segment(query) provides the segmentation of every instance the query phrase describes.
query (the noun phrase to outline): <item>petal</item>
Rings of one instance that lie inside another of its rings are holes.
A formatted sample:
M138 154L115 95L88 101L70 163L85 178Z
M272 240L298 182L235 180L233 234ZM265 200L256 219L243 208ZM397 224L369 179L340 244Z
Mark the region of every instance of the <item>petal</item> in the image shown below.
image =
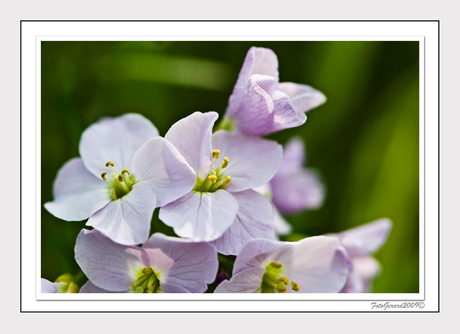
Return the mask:
M125 168L130 168L133 156L139 147L141 146L150 138L158 136L158 131L149 120L138 114L126 114L122 116L114 118L104 118L87 128L83 133L80 142L79 148L80 154L87 169L97 177L106 169L105 165L107 161L111 161L115 163L115 168L119 171Z
M296 127L301 125L305 123L306 119L306 115L303 113L297 113L292 104L290 99L288 95L279 90L277 90L270 94L274 104L273 117L273 123L272 128L270 132L274 132L289 128Z
M270 94L259 85L259 81L262 86L271 87L268 83L269 78L258 75L252 75L247 82L247 87L241 98L241 101L238 109L233 115L239 131L243 133L254 135L264 135L272 132L274 115L274 103ZM271 78L272 84L276 84L275 78Z
M270 182L273 192L272 200L274 204L282 214L293 214L308 209L312 209L320 207L322 205L325 195L325 190L320 177L315 171L307 169L299 169L298 171L289 173L277 174Z
M286 271L286 275L292 281L298 283L300 288L299 292L304 293L335 293L340 291L344 286L348 277L350 260L345 251L340 245L337 239L323 236L307 238L293 244L292 250L278 254L271 260L282 264Z
M343 246L351 257L368 255L377 251L384 244L387 239L392 227L391 220L385 218L353 228L335 235L340 241Z
M254 239L247 242L239 252L233 267L233 276L244 270L251 268L262 268L265 272L265 266L271 262L271 258L277 254L281 254L288 251L293 247L293 243L262 239Z
M110 291L127 291L129 287L135 280L133 274L133 270L138 270L142 265L142 261L143 251L137 247L124 246L116 243L106 237L100 232L96 230L91 231L83 229L78 235L75 248L75 257L76 261L82 270L91 282L98 287Z
M148 140L137 152L134 156L132 164L132 172L137 178L141 180L142 184L149 187L155 194L157 201L157 207L165 205L181 197L192 190L196 181L196 176L193 170L175 147L170 142L165 139L160 137L156 137Z
M284 82L279 84L278 89L286 94L290 97L292 105L298 114L304 113L326 102L326 98L323 93L307 85L293 83L291 82Z
M354 270L357 274L362 279L364 287L363 288L363 292L370 292L370 285L375 277L379 275L381 271L381 266L377 260L370 256L365 256L361 257L356 257L352 258L352 261Z
M240 104L242 95L246 88L247 82L252 74L258 74L272 76L278 83L278 62L276 54L272 50L265 48L251 47L248 52L245 58L232 94L229 100L229 104L226 115L231 117L237 111Z
M249 268L233 276L230 281L226 280L219 284L214 292L215 293L256 293L261 288L262 278L265 272L265 269L259 268Z
M282 158L282 146L273 141L250 136L235 132L229 132L221 130L213 134L213 149L219 149L221 153L220 160L215 162L220 164L223 157L228 157L229 163L225 170L225 174L231 177L231 181L226 188L229 192L237 192L261 186L269 181L275 174L278 168Z
M364 289L364 285L363 281L360 276L359 276L355 270L351 269L350 271L345 285L340 292L341 293L361 293L365 292Z
M247 190L231 194L238 201L239 209L234 222L220 238L211 242L216 247L218 252L225 255L236 255L244 245L248 241L255 238L259 238L274 239L274 230L273 225L274 215L272 205L267 198L252 190Z
M283 157L277 174L288 174L292 172L295 172L302 168L305 163L305 147L303 141L298 137L293 137L283 148Z
M176 234L182 237L190 238L196 241L211 241L220 237L230 226L234 222L238 209L238 203L232 195L227 191L223 190L219 190L213 193L206 193L192 192L173 202L161 208L159 218L167 225L173 227Z
M200 113L202 112L196 112L191 115L174 123L164 137L174 145L200 178L204 179L211 168L213 163L211 142L212 130L214 124L218 117L217 112Z
M83 164L82 159L78 158L73 158L65 164L59 171L53 186L54 200L45 204L45 208L52 214L61 219L69 221L79 221L87 218L110 202L109 190L104 182L101 178L97 178L87 170Z
M207 290L207 284L214 282L217 272L218 266L217 255L217 251L211 244L203 242L194 242L184 239L172 237L168 237L160 233L154 233L142 247L147 251L154 249L160 249L163 255L172 261L167 267L162 269L160 286L163 287L164 283L169 283L186 289L186 292L201 293Z
M292 229L292 226L283 218L278 209L274 205L274 220L273 224L276 236L277 235L285 235L291 233Z
M93 284L92 282L88 280L84 285L80 288L79 293L114 293L114 292L102 289Z
M142 243L148 239L151 219L156 203L155 195L151 189L141 183L137 183L127 195L117 200L111 201L108 205L91 216L86 225L92 226L114 241L121 244L128 245L134 245Z
M160 291L164 293L188 293L191 292L182 287L174 284L166 283L161 283L160 286Z
M41 293L57 293L58 289L57 288L57 284L55 283L53 283L48 280L41 278Z

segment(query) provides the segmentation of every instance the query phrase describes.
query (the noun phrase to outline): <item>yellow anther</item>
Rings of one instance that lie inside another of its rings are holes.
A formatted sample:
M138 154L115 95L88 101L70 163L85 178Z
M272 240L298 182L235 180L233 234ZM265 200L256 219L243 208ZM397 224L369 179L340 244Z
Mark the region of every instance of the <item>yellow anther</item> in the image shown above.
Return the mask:
M123 169L121 172L121 174L126 173L130 174L128 169Z
M274 262L271 262L270 265L275 268L278 269L279 269L283 266L282 265Z
M153 285L150 285L147 290L148 293L153 293L154 288Z
M291 281L293 282L291 282L292 290L297 291L299 291L299 285L295 282Z
M230 176L226 176L224 181L221 186L222 187L220 188L225 190L227 185L231 182L231 178Z
M107 172L103 172L102 174L101 172L101 176L104 181L106 181L106 177L105 177L107 174Z
M124 178L123 180L123 174L119 174L118 176L118 180L119 182L123 182Z
M142 273L144 274L148 274L152 273L152 269L150 268L143 268Z
M112 166L113 168L115 166L113 162L109 161L107 162L106 163L106 167Z
M289 279L285 276L282 277L281 278L280 276L279 281L284 282L284 284L288 285L287 284L289 283Z
M287 291L287 287L283 284L277 284L276 287L278 293L283 293Z
M214 150L213 149L212 154L213 159L218 159L220 152L219 150Z
M208 176L208 179L212 182L210 183L215 184L217 180L217 176L213 175L209 175L211 176Z
M223 169L227 167L229 163L229 161L228 157L224 157L222 162L221 167Z

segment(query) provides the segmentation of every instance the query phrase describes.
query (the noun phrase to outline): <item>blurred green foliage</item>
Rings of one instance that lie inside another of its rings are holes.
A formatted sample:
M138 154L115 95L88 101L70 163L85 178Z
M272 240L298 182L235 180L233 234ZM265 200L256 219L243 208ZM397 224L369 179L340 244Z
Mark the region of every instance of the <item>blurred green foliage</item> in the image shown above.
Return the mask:
M308 166L320 170L327 188L327 197L322 208L286 218L294 227L295 233L285 239L297 240L303 236L337 232L383 217L391 218L394 225L388 241L376 255L383 268L382 274L374 281L374 292L419 292L419 42L267 42L126 42L41 42L41 198L42 204L52 200L52 185L58 171L65 162L78 155L78 143L84 129L104 116L118 116L128 112L137 112L150 119L163 136L173 123L195 111L216 111L222 116L247 51L251 46L268 47L276 53L279 61L280 81L289 81L311 85L324 93L329 101L307 114L307 122L301 127L287 130L268 136L283 144L293 136L301 136L307 144ZM41 255L41 276L52 281L65 272L75 275L81 271L74 259L75 238L86 222L66 222L52 216L42 206ZM151 233L158 231L174 236L173 230L160 221L156 209L152 223Z

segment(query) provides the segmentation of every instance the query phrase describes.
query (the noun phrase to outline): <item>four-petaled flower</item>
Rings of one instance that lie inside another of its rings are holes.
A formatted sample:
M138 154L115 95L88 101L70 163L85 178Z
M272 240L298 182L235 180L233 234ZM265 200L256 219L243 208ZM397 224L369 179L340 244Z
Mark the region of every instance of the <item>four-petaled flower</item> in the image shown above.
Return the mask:
M347 279L349 268L349 259L345 251L336 238L320 236L307 238L296 242L285 242L261 239L254 239L250 241L242 248L237 257L233 269L233 275L230 281L225 280L216 288L215 293L279 293L290 292L313 293L330 293L339 292L343 287Z
M90 231L83 229L78 236L75 248L75 259L91 283L86 283L82 292L126 292L149 293L163 292L170 293L203 293L207 288L207 284L212 283L215 279L218 267L217 253L214 247L208 243L196 243L189 240L166 236L160 233L153 234L141 247L119 245L95 230Z
M133 245L145 242L149 235L150 223L154 208L171 202L182 196L192 188L195 181L195 175L187 163L175 148L168 141L158 136L158 132L151 122L137 114L127 114L116 118L105 118L92 125L83 132L79 147L81 158L74 158L67 162L59 171L53 187L54 200L45 204L46 209L56 217L69 221L78 221L89 218L86 224L93 227L120 244Z
M328 236L333 236L337 238L345 249L351 259L351 266L349 275L344 288L339 292L344 293L363 293L370 292L372 280L380 273L380 266L377 260L371 255L379 250L386 241L393 225L389 219L384 218L373 222L347 230L337 234L328 234Z
M278 62L276 54L270 49L255 47L251 47L247 54L240 72L232 94L229 99L229 103L221 128L231 130L235 129L243 133L255 135L266 135L284 129L300 126L306 121L305 112L320 105L327 100L322 93L307 85L289 82L279 83Z
M305 163L305 148L301 138L293 138L284 146L283 157L279 169L273 178L265 185L255 189L255 190L269 198L274 205L275 213L274 226L276 234L281 235L291 233L291 226L284 219L281 215L294 214L307 209L315 209L322 205L324 197L324 187L318 173L313 170L302 167Z
M181 198L161 208L159 216L164 223L174 228L177 235L199 241L212 241L219 253L236 255L246 241L257 237L274 239L272 204L266 198L252 189L269 181L277 171L282 157L282 147L275 142L235 132L219 131L212 134L212 128L218 116L216 112L201 113L195 113L175 123L165 136L179 151L196 173L196 183L194 188Z

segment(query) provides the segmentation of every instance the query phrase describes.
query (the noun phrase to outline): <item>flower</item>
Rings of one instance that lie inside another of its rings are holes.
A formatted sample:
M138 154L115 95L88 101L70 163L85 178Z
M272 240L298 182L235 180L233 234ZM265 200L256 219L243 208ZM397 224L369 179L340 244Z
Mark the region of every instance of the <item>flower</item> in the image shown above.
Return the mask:
M292 227L283 219L282 214L294 214L307 209L312 209L320 207L323 203L325 190L320 177L315 171L302 167L305 163L305 150L303 142L300 138L293 138L285 145L282 160L279 169L273 178L265 185L255 189L255 190L269 198L275 206L275 215L274 224L275 232L279 235L290 233Z
M271 240L257 239L251 240L242 248L237 257L233 269L232 279L223 281L216 289L215 293L282 293L286 292L317 293L331 293L338 292L343 288L348 275L349 259L345 251L340 245L336 238L321 236L306 238L297 242L284 242Z
M351 260L352 266L350 270L349 276L345 285L341 292L344 293L357 293L370 292L372 280L379 274L381 269L377 260L372 257L373 253L380 249L387 239L392 227L392 222L388 219L384 218L367 224L347 230L338 234L329 234L329 236L337 237L341 244L346 250Z
M212 134L212 128L218 116L216 112L195 113L175 123L164 137L175 146L196 173L195 187L184 196L160 209L159 218L166 224L172 227L177 235L199 241L212 241L219 253L235 255L247 240L257 237L274 239L272 206L266 198L252 189L269 181L277 171L282 157L282 147L275 142L234 132L218 131Z
M79 147L81 158L74 158L67 162L59 171L53 186L54 200L45 204L45 208L56 217L69 221L78 221L89 218L86 224L94 227L113 240L122 244L133 245L145 242L148 238L151 218L154 208L168 203L182 196L193 187L195 180L194 173L179 153L168 141L158 136L158 131L147 119L137 114L127 114L116 118L105 118L92 125L83 132Z
M207 283L212 283L215 279L218 267L217 253L214 247L207 243L195 243L188 240L172 237L168 237L160 233L153 234L141 247L120 245L114 242L95 229L91 231L83 229L78 235L75 248L75 259L91 283L86 283L82 292L103 292L104 290L112 292L126 292L149 293L163 292L190 293L203 293L207 288Z
M78 285L74 281L73 276L69 274L64 274L59 276L54 283L41 277L41 293L77 293L79 290Z
M288 128L296 127L302 125L306 120L305 112L320 105L326 101L325 95L310 86L288 82L279 83L278 62L276 54L271 49L256 47L251 47L247 54L240 72L232 94L229 99L229 103L224 120L220 126L224 129L232 130L236 129L243 133L255 135L265 135Z

